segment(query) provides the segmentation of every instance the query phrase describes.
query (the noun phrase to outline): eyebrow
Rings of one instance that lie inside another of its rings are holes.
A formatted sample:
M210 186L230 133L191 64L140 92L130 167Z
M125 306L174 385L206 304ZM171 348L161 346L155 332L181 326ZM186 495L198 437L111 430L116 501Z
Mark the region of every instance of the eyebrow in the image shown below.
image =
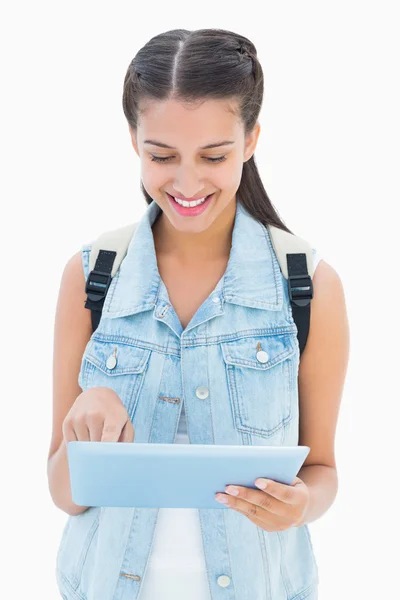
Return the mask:
M226 140L223 141L209 144L205 146L198 148L201 150L209 149L227 145L232 144L234 144L234 141ZM147 144L151 144L163 148L172 149L176 149L172 146L168 145L164 143L153 140L146 140L142 143Z

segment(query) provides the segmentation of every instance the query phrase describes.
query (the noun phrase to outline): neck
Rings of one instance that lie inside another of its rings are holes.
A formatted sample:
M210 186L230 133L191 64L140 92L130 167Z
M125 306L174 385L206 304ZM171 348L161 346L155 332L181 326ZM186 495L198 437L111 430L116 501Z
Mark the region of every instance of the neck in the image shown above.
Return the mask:
M152 227L156 253L165 256L175 259L183 264L192 264L212 259L227 258L230 254L232 235L236 211L236 200L233 200L223 211L207 230L201 233L183 232L176 230L162 211L154 223Z

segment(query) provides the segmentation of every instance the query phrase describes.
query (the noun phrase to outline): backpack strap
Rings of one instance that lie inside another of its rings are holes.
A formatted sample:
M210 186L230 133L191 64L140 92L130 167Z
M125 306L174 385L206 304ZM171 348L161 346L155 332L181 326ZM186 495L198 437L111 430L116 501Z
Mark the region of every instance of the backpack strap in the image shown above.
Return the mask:
M91 309L91 316L93 333L96 330L100 321L104 303L111 281L125 256L136 227L137 223L133 223L126 226L103 233L93 242L90 253L89 264L89 275L86 282L85 292L87 293L87 299L85 303L85 308Z
M314 295L312 279L314 268L313 263L312 248L308 242L300 237L274 226L268 224L268 228L273 246L283 275L287 281L289 294L293 317L298 330L297 334L299 345L301 355L306 345L310 324L310 302Z
M297 236L274 226L268 225L270 235L275 253L283 275L288 282L288 288L293 316L298 332L297 334L301 355L305 347L308 337L310 322L310 303L313 296L313 290L312 277L314 269L313 265L312 248L307 241ZM94 332L99 324L104 303L111 281L125 256L136 227L137 222L126 226L103 233L92 244L89 261L89 275L86 282L85 292L88 296L84 307L91 310L92 326Z

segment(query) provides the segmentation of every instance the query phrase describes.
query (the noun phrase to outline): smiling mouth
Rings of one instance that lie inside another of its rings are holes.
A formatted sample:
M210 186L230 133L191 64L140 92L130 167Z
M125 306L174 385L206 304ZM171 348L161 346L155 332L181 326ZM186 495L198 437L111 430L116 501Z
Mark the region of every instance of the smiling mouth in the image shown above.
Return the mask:
M170 198L172 200L179 205L185 208L190 208L198 206L200 206L208 200L214 194L210 194L205 197L200 201L199 200L193 201L186 201L179 199L178 199L167 193L167 194Z

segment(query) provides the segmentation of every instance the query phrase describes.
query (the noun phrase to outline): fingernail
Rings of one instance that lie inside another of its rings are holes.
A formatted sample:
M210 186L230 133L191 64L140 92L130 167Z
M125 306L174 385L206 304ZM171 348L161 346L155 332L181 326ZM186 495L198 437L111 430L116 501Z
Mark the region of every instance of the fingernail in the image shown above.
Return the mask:
M221 503L228 504L229 500L229 499L224 496L216 496L216 500Z
M225 493L236 496L239 494L239 489L233 486L230 486L225 489Z
M259 480L255 482L255 485L259 488L265 490L267 486L267 482L264 480Z

